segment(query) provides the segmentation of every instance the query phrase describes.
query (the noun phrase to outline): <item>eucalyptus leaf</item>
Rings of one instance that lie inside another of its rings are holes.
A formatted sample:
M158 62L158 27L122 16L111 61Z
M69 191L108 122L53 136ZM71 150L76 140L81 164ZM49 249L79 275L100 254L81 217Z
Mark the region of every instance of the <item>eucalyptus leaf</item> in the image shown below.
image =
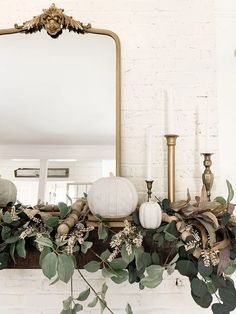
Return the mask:
M234 197L234 191L231 184L228 180L226 180L228 191L228 195L227 202L230 203Z
M92 308L96 306L98 301L98 297L95 297L88 305L88 307Z
M148 276L141 279L140 283L144 286L148 288L154 288L156 287L162 282L163 278L163 273L165 269L165 268L159 265L152 265L146 268L146 270Z
M131 307L129 303L126 305L126 309L124 310L126 310L126 314L133 314L132 308Z
M140 226L141 224L140 223L138 211L135 211L132 215L133 221L136 225Z
M75 266L72 257L65 254L60 254L58 257L58 265L57 269L60 280L66 283L70 282L69 281L73 275ZM47 258L48 254L44 259L43 262Z
M124 244L121 249L121 255L123 260L128 264L134 259L134 249L132 245L131 247L131 255L128 255L128 253Z
M214 303L216 304L213 304L211 308L213 313L214 314L229 314L230 312L227 307L223 304L219 303Z
M227 280L226 283L226 287L220 287L219 290L219 295L224 304L228 306L226 307L231 311L233 311L236 307L236 291L233 284Z
M10 255L8 253L4 252L2 253L0 253L0 269L8 268L7 267L10 260Z
M59 277L55 277L57 278L51 282L50 285L52 285L58 282L60 279Z
M69 310L71 308L71 304L72 304L73 299L71 296L69 297L65 300L63 302L63 309L65 310Z
M63 246L68 242L66 240L62 240L59 238L58 237L55 241L55 242L58 248L59 247Z
M73 314L71 309L65 310L64 309L59 313L62 314Z
M160 263L160 258L157 252L153 252L151 256L152 262L154 265L159 265Z
M107 248L107 250L103 252L100 256L103 261L106 261L109 257L111 254L111 253Z
M59 223L59 218L57 217L52 217L54 216L50 217L45 221L45 224L50 227L55 228L57 227Z
M112 269L117 270L124 269L126 268L128 264L121 258L117 258L115 259L111 262L110 263L110 267L111 265Z
M42 262L44 258L47 254L51 253L51 249L48 247L44 247L44 248L40 255L39 262L39 266L42 267Z
M130 263L128 267L129 281L130 284L133 284L135 282L139 282L140 280L137 273L137 269L134 267L133 263Z
M196 296L200 298L203 298L205 294L209 293L208 292L208 288L205 282L197 278L194 278L191 282L191 287L192 293Z
M60 213L60 218L63 219L68 215L71 209L71 208L67 206L68 205L62 202L60 202L59 204L58 202L58 206Z
M160 274L156 276L152 278L153 277L146 277L141 279L140 283L144 286L148 288L155 288L162 282L163 278L162 279L162 274Z
M165 268L159 265L152 265L146 268L146 270L147 274L151 277L159 276L160 273L162 275L165 269Z
M189 277L193 277L197 276L198 271L195 265L192 261L186 260L178 260L176 264L176 269L179 271L181 275Z
M98 231L98 236L100 240L107 240L108 236L108 228L103 222L99 224Z
M105 298L106 293L108 289L108 287L105 281L102 286L102 298Z
M2 240L4 241L8 239L9 237L10 239L11 233L11 228L7 226L3 226L1 233Z
M209 277L212 273L213 272L213 268L212 265L206 266L205 265L203 259L200 257L198 261L198 271L201 275L201 276L205 277Z
M7 210L3 216L3 221L6 223L11 224L13 222L11 214L10 214Z
M76 300L80 301L84 301L87 300L87 299L90 294L90 288L87 289L79 294L78 298Z
M85 240L81 246L81 249L82 253L86 254L89 249L93 246L93 242L86 241Z
M122 283L128 279L128 272L124 270L118 270L114 273L116 273L116 275L112 277L111 276L111 280L117 284L121 284Z
M168 211L171 207L171 203L169 199L163 199L162 201L162 205L161 203L163 211Z
M14 243L16 243L19 239L19 235L15 235L17 236L11 236L11 237L6 239L5 243L9 244Z
M77 303L77 305L76 303L73 309L76 313L83 310L83 305Z
M99 270L100 268L100 262L96 261L92 261L90 262L84 266L84 269L88 271L89 272L95 272Z
M16 244L16 249L18 256L23 257L21 258L26 258L25 242L25 240L24 239L20 239Z
M143 261L142 257L144 252L144 248L142 247L139 248L135 247L134 252L135 257L135 261L136 267L138 271L142 269L143 267Z
M9 252L12 259L15 264L16 264L15 255L15 251L16 243L14 243L10 245Z
M179 233L176 227L176 223L177 222L173 221L169 223L164 230L165 235L165 239L169 241L173 241L177 239L179 237Z
M232 263L224 270L224 274L230 276L236 271L236 265Z
M226 198L221 197L217 197L213 200L215 201L221 204L221 205L225 205L227 203L225 199Z
M53 252L51 252L44 257L42 261L42 270L44 274L48 279L52 279L56 274L57 270L58 259L57 255Z
M150 253L144 252L142 256L142 263L144 268L148 267L148 266L152 265L152 257Z
M226 287L226 280L221 276L217 276L217 275L213 273L211 276L212 282L213 284L217 289L222 287Z
M113 269L107 268L104 267L102 270L102 274L104 278L111 278L115 276L116 276L115 271L111 270Z
M197 296L192 293L191 293L194 300L197 304L204 308L208 308L212 302L213 299L211 294L208 292L201 298Z
M225 212L219 219L219 220L221 224L226 225L229 221L231 217L231 214L227 212Z
M42 236L42 237L36 239L35 242L36 242L40 245L44 247L48 247L53 248L53 243L49 238L45 237Z

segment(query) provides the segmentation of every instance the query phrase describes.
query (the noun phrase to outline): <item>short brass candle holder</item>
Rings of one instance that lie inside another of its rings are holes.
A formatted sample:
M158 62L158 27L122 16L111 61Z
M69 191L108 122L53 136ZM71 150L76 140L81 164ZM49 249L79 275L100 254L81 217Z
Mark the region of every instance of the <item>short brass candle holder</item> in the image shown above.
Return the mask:
M166 134L165 137L167 141L168 153L168 197L171 202L174 202L175 200L175 151L176 141L178 137L178 135L170 134Z
M152 180L145 180L147 187L148 201L149 202L151 198L152 194L152 186L154 181Z
M214 175L211 171L211 167L212 163L211 156L214 154L210 153L202 153L201 155L205 156L204 157L203 165L205 166L205 169L202 175L202 179L203 183L205 186L207 192L207 196L209 201L211 200L211 190L213 185L214 179Z

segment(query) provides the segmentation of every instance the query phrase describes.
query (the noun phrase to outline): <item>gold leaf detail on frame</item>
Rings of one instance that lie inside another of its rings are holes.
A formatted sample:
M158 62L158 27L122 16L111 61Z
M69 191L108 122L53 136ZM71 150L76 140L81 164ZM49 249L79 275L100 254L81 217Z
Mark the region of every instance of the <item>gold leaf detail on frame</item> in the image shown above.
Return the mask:
M49 9L44 9L42 14L33 18L33 19L24 23L20 26L16 24L15 28L28 33L39 31L44 28L50 36L55 37L59 36L62 32L63 29L68 29L68 30L80 33L84 33L86 30L91 28L91 24L85 25L79 21L74 20L73 17L69 16L65 14L63 9L59 9L53 3Z

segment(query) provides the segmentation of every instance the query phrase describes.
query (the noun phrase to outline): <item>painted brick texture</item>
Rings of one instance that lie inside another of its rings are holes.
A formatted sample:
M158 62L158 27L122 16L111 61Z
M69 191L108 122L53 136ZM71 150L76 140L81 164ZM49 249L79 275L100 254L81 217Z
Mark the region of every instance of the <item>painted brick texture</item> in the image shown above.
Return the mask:
M213 149L217 150L217 119L215 81L215 55L214 0L91 0L57 0L56 5L65 9L67 13L84 22L91 22L94 27L111 29L120 36L122 47L122 174L130 179L138 189L141 201L145 194L145 132L147 127L153 125L155 132L155 147L153 151L155 176L154 193L161 197L166 195L166 147L164 137L166 130L166 120L164 91L173 88L176 132L180 135L177 147L177 198L184 197L188 186L192 194L198 193L201 183L202 162L200 156L204 133L205 106L210 106L213 114L212 137ZM0 272L0 314L59 314L61 307L61 300L69 295L69 286L61 284L50 286L39 270L5 270ZM191 299L188 281L181 277L184 285L177 287L175 283L178 273L166 279L158 289L139 292L137 287L131 287L127 284L119 286L111 285L108 295L108 301L116 314L124 313L124 308L127 301L131 303L135 314L157 314L208 313L212 311L200 309ZM52 1L8 0L0 0L0 28L10 28L15 22L20 23L40 13L42 8L47 8ZM104 281L99 274L85 274L98 289ZM74 289L79 290L83 285L76 275ZM97 309L82 313L100 313Z

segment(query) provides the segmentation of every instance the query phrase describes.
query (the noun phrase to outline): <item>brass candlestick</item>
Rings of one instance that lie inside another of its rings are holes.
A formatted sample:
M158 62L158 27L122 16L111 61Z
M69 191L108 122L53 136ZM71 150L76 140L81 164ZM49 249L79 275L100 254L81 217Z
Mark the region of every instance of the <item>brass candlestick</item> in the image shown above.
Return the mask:
M166 134L168 135L165 135L167 141L168 151L168 197L171 202L174 202L175 200L175 151L176 141L178 137L178 135L170 134Z
M148 181L150 180L145 180L145 181L147 185L147 190L148 198L148 202L151 198L152 192L152 185L154 181L152 180Z
M205 169L202 175L202 179L203 183L205 186L207 192L207 196L209 201L211 200L211 191L213 184L214 178L214 174L212 173L210 168L212 164L211 156L214 155L211 153L202 153L201 155L205 156L204 157L203 165L205 166Z

